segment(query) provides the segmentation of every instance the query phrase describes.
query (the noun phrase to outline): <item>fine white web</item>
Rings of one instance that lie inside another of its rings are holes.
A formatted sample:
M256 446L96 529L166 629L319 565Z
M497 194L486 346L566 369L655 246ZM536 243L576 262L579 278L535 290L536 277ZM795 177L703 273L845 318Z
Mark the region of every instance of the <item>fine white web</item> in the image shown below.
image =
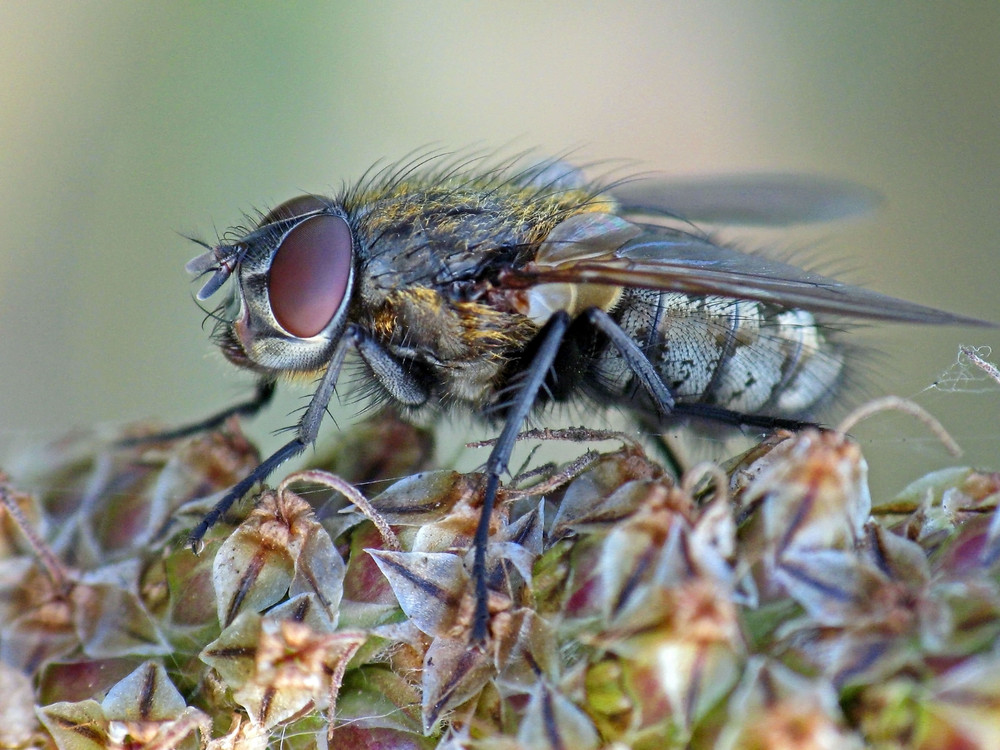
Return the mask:
M1000 387L1000 368L990 360L992 348L986 345L974 346L962 344L959 348L956 360L930 385L923 391L936 390L948 393L983 393L996 392Z

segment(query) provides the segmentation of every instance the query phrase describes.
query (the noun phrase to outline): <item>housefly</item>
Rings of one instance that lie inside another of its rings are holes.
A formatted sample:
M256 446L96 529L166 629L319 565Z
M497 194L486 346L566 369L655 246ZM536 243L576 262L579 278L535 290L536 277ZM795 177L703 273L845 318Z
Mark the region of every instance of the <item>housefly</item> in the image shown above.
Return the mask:
M314 442L349 353L360 361L367 392L414 420L453 410L472 412L503 428L486 463L483 508L474 541L475 642L484 642L488 632L486 550L490 515L517 436L529 415L548 404L571 401L622 408L653 428L690 420L760 428L800 428L843 382L848 353L829 321L842 317L929 324L983 325L978 321L851 286L773 259L725 246L689 222L783 224L848 215L867 200L860 188L834 181L784 176L674 184L658 180L630 181L607 187L590 182L559 160L476 168L475 163L419 160L371 173L336 197L300 195L251 220L250 226L231 231L186 266L206 280L197 297L205 301L233 278L226 301L215 312L215 339L228 360L259 375L255 397L177 435L218 424L232 413L254 413L270 399L279 376L312 375L318 384L292 438L226 494L192 532L194 545L228 508L281 465Z

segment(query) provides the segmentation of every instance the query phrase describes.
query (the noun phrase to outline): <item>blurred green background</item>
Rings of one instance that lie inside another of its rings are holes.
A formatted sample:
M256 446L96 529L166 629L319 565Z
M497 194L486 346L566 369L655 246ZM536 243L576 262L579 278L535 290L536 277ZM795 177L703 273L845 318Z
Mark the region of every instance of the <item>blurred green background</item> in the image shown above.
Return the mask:
M332 191L380 158L396 159L419 146L537 148L543 153L577 148L582 160L621 158L673 174L787 170L844 177L879 189L888 201L872 218L782 241L787 247L807 245L822 269L849 269L848 278L898 296L999 321L1000 252L1000 3L772 2L542 3L240 3L5 3L0 6L0 383L0 433L6 448L49 439L72 426L123 422L155 416L175 425L204 415L244 394L250 381L227 365L210 346L182 266L198 250L177 233L211 238L252 207L266 206L300 191ZM955 359L959 342L1000 345L996 332L896 327L863 333L863 342L882 351L875 391L917 397L950 426L972 460L1000 469L1000 388L976 382L958 392L924 391ZM884 457L909 478L948 460L922 428L895 417L878 419L857 429L873 459ZM256 435L286 424L300 390L257 422ZM891 485L902 481L880 464L874 481Z

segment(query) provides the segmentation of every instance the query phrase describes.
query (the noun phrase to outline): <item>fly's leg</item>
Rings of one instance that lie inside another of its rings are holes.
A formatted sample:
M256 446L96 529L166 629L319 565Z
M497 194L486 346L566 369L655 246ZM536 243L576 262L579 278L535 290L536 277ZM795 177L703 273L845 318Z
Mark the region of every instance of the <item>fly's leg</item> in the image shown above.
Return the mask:
M796 431L816 425L811 422L796 419L738 412L713 404L694 402L676 403L652 364L633 339L601 308L591 308L584 313L593 326L605 334L655 402L662 416L687 416L740 427L755 427L768 430L785 429ZM660 441L674 470L680 472L682 468L679 460L669 446Z
M263 379L257 382L255 391L252 397L245 401L234 405L204 420L177 428L144 436L126 438L117 442L117 446L124 448L155 442L175 440L204 432L209 432L219 427L232 416L253 417L271 401L275 391L275 381L268 379Z
M679 449L673 445L667 435L655 433L652 436L653 444L665 465L675 478L680 478L685 472L687 467L686 463L682 458Z
M349 326L336 348L330 363L297 428L295 437L262 462L242 480L231 488L202 519L189 535L188 544L196 551L204 535L229 509L236 502L249 492L258 482L262 482L281 464L299 454L316 439L322 419L333 393L348 347L355 344L359 333Z
M211 527L215 525L234 503L243 497L259 482L263 482L278 466L302 452L315 439L315 435L309 436L309 430L318 431L318 423L314 428L303 419L299 424L296 438L283 446L262 462L242 480L231 488L202 518L198 525L192 530L188 538L188 545L197 553L202 539ZM316 397L309 405L308 416Z
M769 431L784 429L796 432L809 427L822 428L818 424L807 421L763 415L746 414L723 408L712 404L694 403L677 403L672 414L676 416L687 416L737 427L751 427ZM682 458L677 448L666 434L653 434L654 444L663 462L676 478L680 478L690 466ZM650 425L653 431L656 425Z
M295 437L262 462L246 477L230 489L202 519L189 535L189 544L195 549L206 533L228 510L237 501L247 494L257 483L262 482L281 464L301 453L316 440L324 416L335 389L348 349L353 346L371 368L373 373L393 396L411 404L423 403L428 397L426 390L417 380L410 376L395 358L379 346L364 329L352 324L348 325L335 350L325 373L298 425Z
M595 307L588 310L584 313L588 322L607 337L656 404L661 417L676 413L679 406L653 365L634 339L625 332L616 321L607 314L603 309ZM661 439L656 441L666 465L679 477L683 472L683 463L677 454L666 441Z
M583 312L587 319L594 327L606 336L611 344L616 348L623 359L655 402L663 417L675 412L676 405L673 396L652 364L632 337L628 335L611 316L601 308L593 307Z
M559 350L570 323L568 313L560 310L549 320L540 346L526 371L527 376L516 396L506 420L505 426L492 451L486 465L487 480L482 509L474 541L474 556L473 577L476 590L476 604L472 636L475 643L485 642L488 626L488 617L486 571L486 549L489 525L501 474L505 471L518 433L531 408ZM594 307L584 312L585 320L604 334L618 351L665 416L673 412L675 405L673 397L652 364L636 343L604 310Z
M688 416L738 427L753 427L765 430L785 429L793 431L798 431L811 427L821 427L814 422L798 419L757 414L749 414L723 408L714 404L698 403L682 403L675 406L674 414L681 416Z
M404 367L402 363L368 335L364 335L357 341L357 351L369 368L372 374L395 401L408 406L419 406L425 403L430 395L427 388L413 373L413 369Z
M506 470L519 432L532 407L557 355L570 322L568 313L561 310L552 316L547 324L539 347L525 372L525 376L506 416L504 427L491 452L485 467L486 483L481 513L474 539L474 561L472 573L475 589L475 609L472 634L472 642L481 644L486 640L489 622L486 559L489 527L501 476Z

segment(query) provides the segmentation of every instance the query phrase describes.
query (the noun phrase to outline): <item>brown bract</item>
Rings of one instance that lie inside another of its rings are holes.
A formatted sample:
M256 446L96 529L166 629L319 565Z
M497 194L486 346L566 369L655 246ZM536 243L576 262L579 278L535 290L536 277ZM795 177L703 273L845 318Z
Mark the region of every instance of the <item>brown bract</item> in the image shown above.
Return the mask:
M78 435L35 455L2 483L0 569L0 741L3 747L262 748L278 740L304 747L597 748L719 747L723 748L988 747L1000 745L1000 669L994 647L1000 633L1000 475L961 467L921 478L894 498L870 498L865 460L855 442L831 430L778 434L721 468L702 465L675 482L635 444L514 477L491 516L488 552L489 639L482 647L470 643L473 603L469 550L482 502L482 476L446 470L410 474L368 498L342 479L314 470L294 475L226 518L196 557L184 542L206 500L257 460L251 446L232 430L113 452L96 436ZM606 437L584 431L534 433L535 439ZM423 437L382 424L366 435ZM370 474L376 447L359 458Z

